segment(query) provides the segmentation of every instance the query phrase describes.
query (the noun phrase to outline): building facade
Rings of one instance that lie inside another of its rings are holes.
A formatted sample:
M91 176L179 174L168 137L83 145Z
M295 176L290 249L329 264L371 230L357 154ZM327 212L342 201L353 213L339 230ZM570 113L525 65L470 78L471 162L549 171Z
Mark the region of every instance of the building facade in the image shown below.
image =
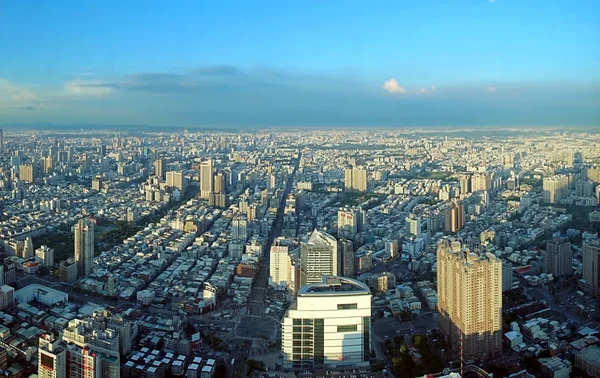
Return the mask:
M600 279L599 275L600 271L600 240L592 240L583 242L582 259L582 278L584 282L583 287L593 295L600 296Z
M556 277L560 277L573 274L572 264L573 254L571 249L571 245L569 241L564 239L556 238L555 239L549 240L546 245L546 250L543 255L543 269L544 273L551 273Z
M321 282L302 287L299 291L296 301L287 311L282 323L282 348L284 369L306 369L315 370L329 368L368 367L370 363L371 337L371 292L366 285L353 279L332 276L323 278Z
M322 277L327 276L336 276L338 273L338 263L337 242L334 237L324 232L321 232L315 229L308 239L302 242L300 251L301 261L301 287L311 283L318 283L322 281Z
M74 256L78 266L78 275L82 277L87 277L93 270L94 246L94 223L88 218L83 218L76 223L74 233Z

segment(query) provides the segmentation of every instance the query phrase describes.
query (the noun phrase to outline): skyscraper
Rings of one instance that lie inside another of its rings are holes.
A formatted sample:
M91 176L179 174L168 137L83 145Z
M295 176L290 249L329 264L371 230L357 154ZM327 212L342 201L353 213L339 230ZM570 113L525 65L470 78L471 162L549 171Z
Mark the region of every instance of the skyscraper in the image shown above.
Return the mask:
M78 276L86 277L93 271L94 243L94 223L88 218L83 218L78 221L75 226L74 237L74 256L78 266Z
M291 258L288 250L288 246L273 245L270 250L270 267L269 271L270 275L269 280L269 284L277 290L288 290L291 283Z
M38 376L41 378L67 378L66 370L67 366L67 358L66 345L60 338L50 334L44 334L39 338L38 357Z
M287 311L282 322L283 369L310 369L352 367L368 367L370 362L371 338L371 292L365 284L355 280L343 277L323 277L322 281L305 286L300 289L296 300Z
M155 160L154 165L155 171L155 175L159 177L163 180L166 180L166 172L167 174L166 167L166 160L160 158Z
M599 296L600 294L600 242L599 240L583 241L582 260L582 279L585 281L584 288L594 295Z
M185 178L183 172L179 171L170 171L166 173L166 183L167 187L170 187L178 189L182 193L184 193L186 184L185 183Z
M209 199L210 195L214 192L214 170L213 163L212 159L208 159L208 160L201 162L200 169L200 181L201 199Z
M556 238L555 239L549 240L546 245L546 250L543 255L543 269L544 273L550 273L557 277L561 277L567 275L571 275L573 271L572 264L573 255L570 242L564 239Z
M473 192L490 190L491 186L491 177L489 173L475 173L471 178L471 191Z
M349 190L362 192L367 191L368 182L367 181L367 170L364 168L360 168L356 167L354 168L346 168L344 172L344 186L346 190Z
M21 181L29 183L33 183L35 179L34 168L32 164L21 164L19 168L19 177Z
M455 233L463 227L465 222L464 217L464 209L462 201L453 201L449 204L451 205L446 209L445 216L445 231Z
M417 237L421 234L421 219L418 217L414 216L410 216L406 218L405 219L405 229L407 234L411 234Z
M353 277L355 271L355 267L354 262L355 258L352 241L347 239L342 239L338 241L338 246L339 254L338 259L341 263L338 269L338 274L339 274L345 277Z
M365 222L365 213L363 209L357 208L344 207L345 208L338 208L337 229L339 238L348 238L353 239L357 233L363 231Z
M491 253L480 254L463 247L459 241L455 240L444 239L438 244L437 255L438 308L440 329L456 351L460 351L461 360L465 361L495 358L502 354L502 262Z
M248 222L246 218L242 217L237 217L232 220L232 236L233 240L241 240L245 242L248 238Z
M311 283L317 283L322 281L323 276L338 276L337 242L334 237L324 232L321 232L315 229L307 240L302 242L300 250L301 260L301 287Z
M543 199L545 203L558 203L567 196L568 192L569 178L565 175L554 175L556 176L546 177L543 180Z

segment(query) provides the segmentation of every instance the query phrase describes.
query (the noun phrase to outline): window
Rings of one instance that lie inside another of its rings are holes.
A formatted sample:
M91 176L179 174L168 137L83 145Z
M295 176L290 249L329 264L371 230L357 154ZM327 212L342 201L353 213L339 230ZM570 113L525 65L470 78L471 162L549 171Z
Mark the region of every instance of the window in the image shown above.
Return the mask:
M301 346L301 343L303 342L299 341L293 341L293 346L296 346L294 347L299 346L297 347Z
M351 303L349 304L338 304L337 307L338 310L355 309L357 309L357 303Z
M302 319L293 319L293 325L302 325Z
M337 332L352 332L357 331L357 325L345 325L341 326L337 326Z

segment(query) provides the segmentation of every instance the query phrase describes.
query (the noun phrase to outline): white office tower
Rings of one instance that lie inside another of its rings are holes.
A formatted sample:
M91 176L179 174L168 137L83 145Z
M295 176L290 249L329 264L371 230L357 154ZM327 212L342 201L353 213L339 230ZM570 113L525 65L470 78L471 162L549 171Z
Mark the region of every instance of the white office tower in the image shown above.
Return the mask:
M311 283L317 283L321 282L324 276L336 276L338 273L338 263L337 242L334 237L324 232L321 232L315 229L308 239L309 240L302 241L300 253L301 257L301 277L300 279L301 287Z
M209 199L210 195L214 192L214 170L213 163L212 159L208 159L208 160L201 162L200 169L200 179L201 199Z
M78 266L78 276L85 277L89 276L93 269L94 247L94 224L91 219L85 218L79 220L75 226L74 237L74 256Z
M370 362L371 338L370 334L371 292L365 284L350 278L332 276L323 278L322 282L311 284L300 289L296 300L287 311L282 323L282 341L283 367L287 370L312 370L357 367L368 367Z
M275 245L270 248L270 269L269 284L277 290L286 291L289 289L291 281L291 258L289 254L288 246Z
M460 241L449 239L444 239L438 244L437 253L438 310L439 316L438 320L440 329L455 350L459 352L463 362L492 359L502 355L502 261L490 253L477 253L461 245Z
M66 345L58 338L53 335L48 334L44 334L39 338L38 357L38 377L43 378L67 378L66 370L67 358Z
M42 245L37 249L35 251L35 257L36 261L45 266L50 266L54 265L54 249L50 248L46 245Z

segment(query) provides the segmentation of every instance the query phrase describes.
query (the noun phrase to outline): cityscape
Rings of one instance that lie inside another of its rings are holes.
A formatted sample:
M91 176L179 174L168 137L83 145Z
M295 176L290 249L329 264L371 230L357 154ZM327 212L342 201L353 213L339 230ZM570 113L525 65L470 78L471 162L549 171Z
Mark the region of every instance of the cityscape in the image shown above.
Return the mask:
M2 161L2 253L0 297L0 368L7 376L78 377L284 377L333 376L339 377L498 376L597 376L600 328L598 261L600 257L600 134L539 130L489 131L485 137L473 137L471 131L261 131L251 132L37 131L5 129L0 134Z
M600 16L599 0L415 0L239 1L158 0L42 1L2 0L0 10L0 378L600 378Z

